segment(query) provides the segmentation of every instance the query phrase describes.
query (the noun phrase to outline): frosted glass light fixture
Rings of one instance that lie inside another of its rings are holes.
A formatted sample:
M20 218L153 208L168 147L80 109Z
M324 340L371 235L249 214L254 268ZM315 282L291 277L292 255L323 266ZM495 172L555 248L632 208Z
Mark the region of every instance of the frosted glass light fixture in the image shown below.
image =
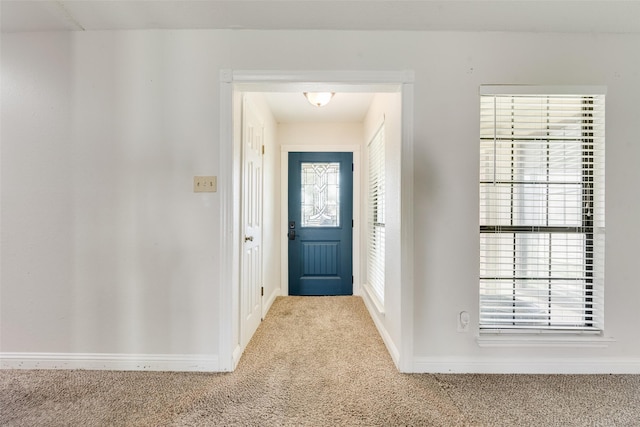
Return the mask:
M311 104L320 107L327 105L335 94L334 92L304 92L304 95Z

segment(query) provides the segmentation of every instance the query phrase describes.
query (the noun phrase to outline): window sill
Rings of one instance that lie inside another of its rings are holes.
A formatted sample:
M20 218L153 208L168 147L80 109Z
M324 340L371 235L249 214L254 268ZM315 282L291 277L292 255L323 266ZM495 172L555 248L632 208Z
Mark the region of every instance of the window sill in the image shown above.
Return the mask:
M480 347L571 347L594 348L606 348L611 343L616 341L611 337L606 337L600 334L573 332L572 333L562 332L526 333L515 333L481 333L476 340Z

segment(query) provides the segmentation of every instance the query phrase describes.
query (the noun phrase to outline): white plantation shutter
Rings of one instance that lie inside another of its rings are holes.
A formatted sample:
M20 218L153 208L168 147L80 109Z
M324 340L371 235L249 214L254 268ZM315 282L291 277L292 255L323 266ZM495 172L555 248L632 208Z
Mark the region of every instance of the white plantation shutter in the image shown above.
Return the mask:
M384 126L383 124L368 146L368 230L369 234L368 239L367 281L380 303L384 305L385 269L385 155Z
M535 94L535 89L526 86L520 94L517 87L508 87L509 94L500 93L502 87L483 87L481 91L480 171L480 327L482 331L515 329L600 331L603 327L604 209L604 91L600 89L577 94L569 93Z

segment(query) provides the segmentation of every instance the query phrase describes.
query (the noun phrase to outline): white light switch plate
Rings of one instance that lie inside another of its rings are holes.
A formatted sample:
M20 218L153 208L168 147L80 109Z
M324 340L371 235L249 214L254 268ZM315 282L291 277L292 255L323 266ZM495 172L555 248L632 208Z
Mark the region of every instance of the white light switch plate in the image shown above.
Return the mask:
M217 192L217 176L194 176L194 192Z

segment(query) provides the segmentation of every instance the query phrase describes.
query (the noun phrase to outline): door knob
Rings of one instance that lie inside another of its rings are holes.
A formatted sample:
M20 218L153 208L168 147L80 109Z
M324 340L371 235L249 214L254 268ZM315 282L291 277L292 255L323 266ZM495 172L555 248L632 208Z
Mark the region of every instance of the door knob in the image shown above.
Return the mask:
M245 236L245 242L249 241L253 241L253 236Z

